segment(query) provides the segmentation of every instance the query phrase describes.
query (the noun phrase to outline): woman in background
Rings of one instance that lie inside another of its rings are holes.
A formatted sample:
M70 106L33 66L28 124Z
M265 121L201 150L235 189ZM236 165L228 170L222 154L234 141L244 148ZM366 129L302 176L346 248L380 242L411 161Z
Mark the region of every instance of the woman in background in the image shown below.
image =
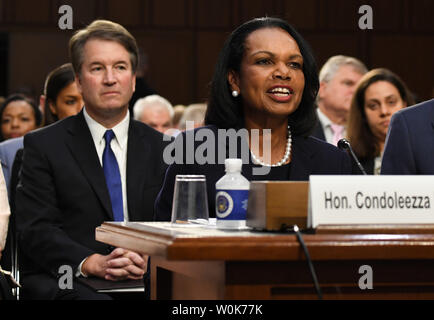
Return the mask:
M6 140L23 136L28 132L37 128L42 124L42 114L38 107L34 101L20 94L13 94L6 99L0 109L1 129L1 136L2 140Z
M49 125L61 119L78 114L81 110L83 106L83 101L75 82L73 69L71 64L67 63L53 70L47 77L44 88L45 103L44 107L45 111L45 125Z
M390 121L393 114L402 109L415 103L406 85L398 76L388 69L380 68L372 70L364 75L360 80L353 97L348 125L347 137L352 146L355 153L368 174L380 174L382 156L387 133ZM361 173L359 169L354 166L355 173Z
M65 117L77 114L81 109L83 105L82 99L74 80L74 73L71 64L67 63L55 69L49 73L46 79L44 87L44 92L40 100L44 105L45 126ZM9 193L10 193L10 183L12 168L17 150L23 148L23 134L18 138L10 139L0 143L0 160L2 165L3 173ZM36 118L35 120L38 127L42 121L42 116L38 107L34 107Z

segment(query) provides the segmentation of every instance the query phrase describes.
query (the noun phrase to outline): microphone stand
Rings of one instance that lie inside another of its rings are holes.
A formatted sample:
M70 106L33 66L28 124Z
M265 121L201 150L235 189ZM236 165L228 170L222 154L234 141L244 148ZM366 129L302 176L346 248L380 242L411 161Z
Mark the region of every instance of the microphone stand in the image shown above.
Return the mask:
M348 140L344 139L340 139L337 145L339 149L349 151L352 158L356 163L358 167L364 175L368 175L367 174L365 170L359 161L352 148Z

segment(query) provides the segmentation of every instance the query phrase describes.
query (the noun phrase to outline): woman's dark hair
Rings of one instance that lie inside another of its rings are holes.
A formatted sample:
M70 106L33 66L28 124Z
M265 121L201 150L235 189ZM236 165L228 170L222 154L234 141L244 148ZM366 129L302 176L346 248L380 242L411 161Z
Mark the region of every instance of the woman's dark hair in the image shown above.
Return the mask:
M60 92L66 87L74 81L74 73L73 68L71 63L67 63L58 67L49 73L46 79L44 87L44 94L46 98L44 108L45 112L45 125L51 124L59 120L57 115L53 114L49 106L49 103L56 104L57 98Z
M387 69L383 68L377 68L379 69L374 69L365 74L360 80L353 96L350 110L350 114L348 122L347 135L348 139L352 145L355 153L360 159L370 159L379 156L381 152L378 140L374 135L371 130L368 123L365 112L365 93L369 86L378 81L385 81L391 83L398 91L402 100L409 106L414 105L414 99L412 95L405 84L398 75Z
M319 83L316 62L309 45L295 29L285 21L278 18L265 17L251 20L238 27L229 37L226 41L220 53L215 69L211 84L210 96L205 121L206 124L212 124L222 128L240 128L244 126L244 116L240 98L233 98L231 94L231 89L227 79L228 72L232 70L239 73L242 60L244 55L246 38L253 32L259 29L268 28L279 28L287 32L297 43L303 58L303 71L305 79L305 85L301 101L296 111L289 115L288 119L291 129L293 135L307 136L316 124L317 116L314 103L319 87Z
M20 101L24 101L30 105L34 113L35 118L35 122L37 127L41 126L43 119L42 113L37 105L34 100L28 97L21 94L13 94L9 96L8 96L1 106L0 109L0 121L2 120L3 114L6 108L11 102ZM4 138L2 133L0 129L0 141L4 141Z

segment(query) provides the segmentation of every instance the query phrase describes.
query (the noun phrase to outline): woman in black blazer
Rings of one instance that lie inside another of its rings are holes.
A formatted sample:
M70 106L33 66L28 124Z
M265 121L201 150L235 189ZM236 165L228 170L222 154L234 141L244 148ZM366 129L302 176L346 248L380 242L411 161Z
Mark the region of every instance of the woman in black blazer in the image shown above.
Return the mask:
M180 134L175 141L169 162L173 162L166 173L165 182L156 201L155 216L156 220L170 220L174 183L176 174L202 174L206 175L210 217L215 217L215 182L224 175L224 158L243 158L242 174L249 180L308 180L310 174L351 174L351 162L347 154L331 145L309 136L317 120L314 103L319 86L315 60L309 46L293 27L284 20L266 17L251 20L237 28L229 37L220 53L213 77L205 122L207 126Z

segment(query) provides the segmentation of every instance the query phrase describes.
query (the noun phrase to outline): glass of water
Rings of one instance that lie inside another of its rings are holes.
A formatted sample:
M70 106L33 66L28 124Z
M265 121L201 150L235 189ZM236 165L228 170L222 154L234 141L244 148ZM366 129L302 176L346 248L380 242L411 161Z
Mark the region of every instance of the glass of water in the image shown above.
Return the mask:
M207 225L209 221L208 201L207 197L206 178L204 175L177 175L176 177L174 190L172 211L171 220L172 225L182 226L188 224L198 224Z

